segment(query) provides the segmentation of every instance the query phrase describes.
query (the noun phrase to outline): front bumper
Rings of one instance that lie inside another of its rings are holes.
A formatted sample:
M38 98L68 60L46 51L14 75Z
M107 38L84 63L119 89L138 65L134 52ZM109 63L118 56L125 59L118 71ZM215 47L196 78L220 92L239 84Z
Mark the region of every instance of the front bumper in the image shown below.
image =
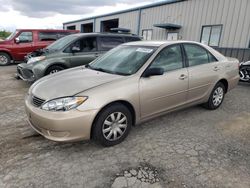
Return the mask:
M69 141L86 140L90 139L91 129L93 121L97 113L97 110L80 111L76 109L65 112L54 112L46 111L32 105L31 100L28 95L25 100L25 106L29 124L34 130L46 138L50 140L63 142L65 141Z
M24 63L20 63L22 64L18 64L17 67L17 71L16 76L20 77L22 80L30 82L34 82L36 79L34 74L32 70L28 68L28 64Z

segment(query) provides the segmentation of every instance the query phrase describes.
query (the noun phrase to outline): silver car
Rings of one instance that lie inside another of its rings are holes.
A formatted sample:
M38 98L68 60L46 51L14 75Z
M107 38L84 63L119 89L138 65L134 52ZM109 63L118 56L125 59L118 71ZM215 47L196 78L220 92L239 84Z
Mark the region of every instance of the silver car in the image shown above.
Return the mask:
M31 87L25 101L28 118L31 127L46 138L56 141L71 141L87 139L91 138L98 141L105 146L111 146L119 143L125 139L133 125L175 110L181 109L192 105L203 104L208 109L213 110L218 108L222 104L225 94L237 85L239 78L239 64L238 60L227 58L208 46L199 43L184 41L168 42L164 41L160 42L134 42L121 45L115 48L86 66L79 67L60 72L53 75L47 76L34 83Z

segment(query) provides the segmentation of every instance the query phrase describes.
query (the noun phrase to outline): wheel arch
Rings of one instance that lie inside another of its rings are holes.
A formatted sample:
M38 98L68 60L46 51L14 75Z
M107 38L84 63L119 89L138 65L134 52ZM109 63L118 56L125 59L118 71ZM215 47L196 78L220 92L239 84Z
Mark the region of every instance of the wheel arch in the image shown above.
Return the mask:
M60 66L64 68L65 69L69 68L68 67L68 66L61 62L56 62L58 63L49 64L51 65L47 66L44 72L44 73L46 76L48 72L47 72L49 68L51 68L53 66Z
M93 121L91 128L90 138L92 139L93 137L93 132L95 123L98 117L101 113L103 111L107 108L115 104L121 104L127 107L130 112L131 112L132 118L132 125L135 125L136 119L136 113L134 108L132 104L129 102L125 100L116 100L118 101L114 101L110 103L109 103L102 107L100 111L98 112Z
M14 60L13 57L10 52L9 52L5 50L0 50L0 53L4 53L8 54L11 60Z
M228 85L229 87L228 82L225 78L220 79L217 83L219 83L219 82L223 84L224 85L226 90L225 93L227 93L228 89Z

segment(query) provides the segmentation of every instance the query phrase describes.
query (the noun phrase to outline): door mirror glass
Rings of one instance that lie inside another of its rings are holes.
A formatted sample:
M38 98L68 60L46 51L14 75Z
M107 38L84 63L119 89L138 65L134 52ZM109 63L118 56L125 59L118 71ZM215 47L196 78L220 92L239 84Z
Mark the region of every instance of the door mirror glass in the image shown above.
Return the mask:
M149 68L143 73L143 77L148 77L152 76L163 75L164 73L164 69L162 68Z
M76 46L73 46L71 49L72 53L76 53L81 51L80 47Z
M19 44L20 42L20 40L18 36L16 39L15 37L15 43Z

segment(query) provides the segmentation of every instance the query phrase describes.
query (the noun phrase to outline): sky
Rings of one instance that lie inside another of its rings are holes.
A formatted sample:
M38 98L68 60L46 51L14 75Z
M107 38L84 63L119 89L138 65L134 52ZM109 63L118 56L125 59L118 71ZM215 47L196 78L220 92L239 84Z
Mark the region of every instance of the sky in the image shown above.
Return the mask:
M43 29L62 29L62 23L65 22L80 19L91 16L99 15L126 9L151 3L156 2L162 0L0 0L0 30L14 31L16 29L34 29L38 28Z

